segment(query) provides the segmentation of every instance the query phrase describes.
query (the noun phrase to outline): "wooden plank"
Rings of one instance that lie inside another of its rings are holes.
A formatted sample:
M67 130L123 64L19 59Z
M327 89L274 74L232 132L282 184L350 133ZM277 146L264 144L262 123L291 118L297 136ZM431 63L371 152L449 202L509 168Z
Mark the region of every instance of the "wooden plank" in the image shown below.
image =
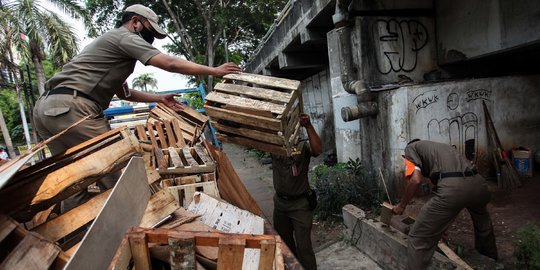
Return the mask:
M65 270L74 269L105 269L110 263L120 243L125 232L131 227L139 225L151 195L146 177L143 159L139 157L133 157L127 166L114 188L105 205L82 241L82 243L77 252L71 258ZM87 255L92 253L92 257Z
M194 195L196 191L200 190L204 193L208 195L212 196L216 198L220 198L219 192L215 181L210 181L208 182L201 182L199 183L168 187L169 192L174 196L175 200L184 207L189 206L193 199L193 195ZM179 195L182 190L184 195L181 199Z
M288 122L283 124L286 127L284 131L285 138L290 138L291 135L295 132L295 128L299 123L300 107L296 107L291 113L289 117L286 118Z
M191 152L189 147L184 147L180 150L182 150L182 153L189 166L197 166L199 165L196 160L192 157Z
M273 268L273 264L275 256L276 241L274 240L262 240L260 249L259 270L272 270Z
M190 166L180 167L176 168L172 167L161 169L162 168L156 170L162 175L186 174L196 174L207 173L211 173L215 171L215 165L200 165L198 166Z
M0 265L0 269L12 270L25 269L48 269L53 263L61 248L51 242L47 241L37 234L38 233L29 232L24 238L7 257Z
M141 140L148 141L148 137L144 126L142 125L137 125L135 126L137 137Z
M262 211L261 209L248 191L238 175L231 162L225 153L217 147L211 145L205 141L204 144L206 148L216 162L217 164L218 173L220 180L219 191L222 198L232 204L240 208L248 211L256 215L262 215Z
M227 104L222 107L222 108L230 111L233 111L245 113L250 115L254 115L262 117L273 118L274 116L271 111L265 111L259 110L255 108L248 108L236 106L228 104Z
M110 265L109 264L108 270L128 270L129 265L132 257L131 250L129 244L128 238L129 237L125 236L122 241L113 258Z
M95 218L105 203L112 190L108 190L92 198L85 203L33 229L33 231L43 236L47 239L54 242L58 241L72 232L86 224Z
M205 149L199 144L192 147L191 152L194 157L196 156L198 160L205 164L214 164L214 162L209 156ZM194 153L195 151L195 155Z
M20 221L27 221L31 219L35 213L41 211L81 190L110 172L116 170L125 164L134 153L141 152L138 140L132 135L124 139L101 149L94 153L47 174L38 180L26 183L21 186L14 186L3 189L0 198L0 210L4 212L9 213L16 219Z
M160 148L154 147L154 153L156 158L158 170L167 168L169 164L168 159L169 158L165 156Z
M175 183L175 185L182 185L189 184L193 184L197 182L201 182L201 176L197 175L192 175L188 176L174 177Z
M472 270L474 269L470 266L462 259L450 248L443 242L439 241L438 246L445 255L452 261L457 264L460 268L468 270Z
M178 209L179 205L175 199L168 191L164 190L160 190L151 196L150 200L146 208L145 212L139 225L141 227L147 227L149 228L153 225Z
M240 112L230 111L216 107L210 106L206 104L204 107L206 111L210 116L212 120L217 121L218 119L222 119L244 124L245 125L271 130L280 131L282 126L281 120L267 118Z
M174 134L174 129L172 128L171 121L169 120L164 120L165 132L166 130L166 136L168 140L168 146L170 147L174 147L176 146L176 142Z
M169 147L168 150L169 155L173 166L176 167L183 167L184 165L181 158L178 153L176 149L173 147Z
M151 142L153 147L155 148L159 148L159 146L155 137L154 124L150 121L148 121L147 124L147 128L149 136Z
M233 270L242 269L245 245L246 243L245 239L239 239L232 237L228 237L224 238L219 238L219 246L218 261L217 270Z
M300 86L300 81L293 80L262 75L245 73L239 74L230 74L223 76L223 79L237 80L256 84L261 85L274 87L292 90L297 90Z
M203 127L205 122L208 120L208 117L198 112L189 106L187 106L181 111L176 112L173 110L167 107L160 104L159 103L157 107L161 109L171 115L177 118L179 117L183 119L188 121L193 122L199 126Z
M272 144L265 143L247 138L242 137L230 136L220 133L216 133L217 139L222 142L228 142L241 145L250 147L275 154L285 156L287 155L287 150L285 147L279 146Z
M178 120L175 119L171 121L173 127L176 140L176 146L180 148L184 147L185 145L185 141L182 130L178 121Z
M17 224L7 216L5 215L1 215L0 213L0 243L17 228Z
M147 239L145 233L128 233L128 239L130 244L131 252L134 262L135 269L152 269L151 265L150 256Z
M290 112L293 107L300 107L302 106L299 98L298 102L297 99L297 98L302 96L301 95L300 91L294 91L292 94L292 96L290 102L286 104L283 114L280 115L276 118L285 118L289 116Z
M167 145L167 140L165 136L165 135L162 124L164 123L160 122L156 122L155 125L155 127L158 133L158 137L160 142L161 148L162 149L169 147L169 145Z
M206 96L206 100L218 103L231 105L239 107L244 108L256 109L262 111L270 111L276 114L282 114L285 109L285 105L276 104L268 102L255 100L222 93L216 92L211 92Z
M269 133L256 130L249 128L240 127L236 128L221 124L217 122L211 121L212 126L221 132L225 132L234 134L260 141L278 145L281 146L285 144L285 137L278 135L276 131L275 134Z
M269 101L279 103L288 103L291 99L292 95L289 93L282 92L274 90L263 88L245 86L237 84L218 83L214 88L215 91L220 92L239 95L244 95L250 97Z

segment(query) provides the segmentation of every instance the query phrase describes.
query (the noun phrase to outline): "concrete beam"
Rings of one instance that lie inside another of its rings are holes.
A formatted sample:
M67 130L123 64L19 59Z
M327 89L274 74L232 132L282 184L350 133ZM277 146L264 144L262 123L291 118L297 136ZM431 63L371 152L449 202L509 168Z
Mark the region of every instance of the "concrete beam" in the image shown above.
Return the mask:
M300 31L300 43L303 45L316 45L325 44L327 43L326 32L321 32L314 29L307 28Z
M297 52L285 53L281 52L278 54L279 68L282 69L299 69L318 68L322 68L327 65L328 62L326 53L320 52Z
M407 246L406 242L407 236L399 231L385 225L381 222L366 218L364 211L353 205L345 205L343 208L343 218L347 234L355 246L373 260L384 269L407 269ZM442 254L435 252L429 269L456 269L457 266Z

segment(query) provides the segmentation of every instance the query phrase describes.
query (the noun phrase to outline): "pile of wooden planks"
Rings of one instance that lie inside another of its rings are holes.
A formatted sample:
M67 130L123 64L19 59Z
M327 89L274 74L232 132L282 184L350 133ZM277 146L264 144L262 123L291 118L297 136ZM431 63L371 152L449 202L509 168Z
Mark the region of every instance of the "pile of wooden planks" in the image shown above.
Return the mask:
M220 141L238 144L284 156L290 156L295 150L301 131L298 119L302 109L302 97L299 81L291 80L260 75L242 73L244 74L232 74L224 76L224 81L216 85L213 92L206 96L205 109L211 120L211 124L217 131L216 135Z
M153 253L152 250L164 245L168 246L169 253L166 259L174 269L204 269L206 268L195 260L198 256L195 251L197 247L218 247L217 269L242 269L242 265L246 248L260 250L260 258L258 269L285 269L280 247L281 240L279 236L271 235L229 234L210 232L198 232L180 231L160 229L150 229L136 228L131 230L126 235L112 261L108 269L128 269L130 261L132 258L136 269L152 269L150 259ZM178 268L181 264L184 268Z

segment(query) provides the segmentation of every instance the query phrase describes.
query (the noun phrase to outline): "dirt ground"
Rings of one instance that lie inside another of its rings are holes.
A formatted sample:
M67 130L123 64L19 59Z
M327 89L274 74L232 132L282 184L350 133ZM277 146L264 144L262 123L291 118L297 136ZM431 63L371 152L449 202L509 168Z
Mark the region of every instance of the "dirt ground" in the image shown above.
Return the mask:
M498 251L499 259L498 263L502 264L505 269L518 269L514 255L514 246L518 230L529 221L534 221L540 225L540 176L538 171L535 176L531 178L521 178L523 185L511 192L506 192L498 188L495 182L488 181L490 190L492 194L491 202L488 205L488 210L491 216L494 227ZM462 258L477 269L482 263L478 263L476 252L474 252L474 230L470 216L466 210L462 210L447 232L446 236L450 246L456 250L460 249L463 250ZM421 198L416 198L408 209L406 214L415 217L423 203L430 197L423 197Z

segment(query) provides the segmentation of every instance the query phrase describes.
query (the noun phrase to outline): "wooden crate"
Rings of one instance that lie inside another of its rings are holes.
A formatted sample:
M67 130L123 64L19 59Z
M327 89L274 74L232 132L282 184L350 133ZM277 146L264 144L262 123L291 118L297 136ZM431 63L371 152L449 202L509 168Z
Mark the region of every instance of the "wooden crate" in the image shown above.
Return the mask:
M193 250L193 246L214 247L218 247L217 269L242 269L242 265L244 257L245 248L260 249L259 269L269 270L274 269L278 270L285 269L281 248L282 242L279 236L271 235L233 234L210 232L202 232L180 231L161 229L153 229L133 228L126 234L111 263L108 269L127 269L131 261L133 261L136 269L152 269L150 261L150 250L160 245L169 245L172 255L169 260L179 264L178 257L173 257L179 247L168 244L180 239L187 242L192 242L191 247L184 249L184 254L190 254L183 262L189 261L195 270L195 256Z
M207 95L205 105L205 110L210 117L212 126L217 130L217 137L220 141L234 143L285 156L291 155L300 135L299 115L302 111L302 97L299 81L285 79L253 74L232 74L224 76L224 82L216 84L213 92Z
M175 186L168 187L169 192L170 192L179 204L181 207L187 208L193 200L193 195L194 197L195 192L202 192L208 195L212 196L216 198L220 198L220 197L217 185L215 181L211 181L209 182L204 182Z
M168 165L164 168L160 166L157 171L162 175L187 174L214 173L216 168L215 164L213 160L201 145L196 145L193 147L189 147L177 148L171 147L162 150L163 154Z
M181 133L186 142L186 143L192 146L199 142L203 130L209 118L190 107L186 107L184 110L176 112L164 105L158 104L155 108L151 110L149 117L148 122L152 123L156 121L165 123L170 122L176 136Z

